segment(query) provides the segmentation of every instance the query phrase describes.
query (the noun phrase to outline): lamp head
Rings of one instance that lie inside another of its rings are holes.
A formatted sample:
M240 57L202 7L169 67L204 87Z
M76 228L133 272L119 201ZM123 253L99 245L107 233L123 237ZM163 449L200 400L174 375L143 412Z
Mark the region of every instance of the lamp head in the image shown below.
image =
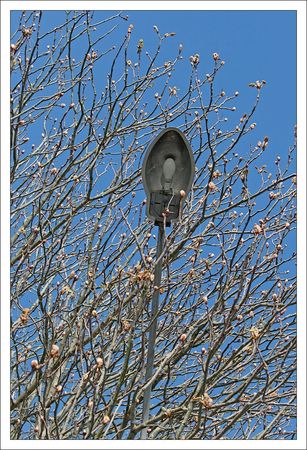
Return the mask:
M166 220L167 226L172 221L179 220L184 199L190 190L194 176L195 167L192 150L184 134L177 128L171 127L163 130L152 142L149 146L144 159L142 170L142 175L144 187L149 201L147 203L147 216L157 224L164 222L165 218L164 209L169 211ZM185 192L185 196L182 196L181 192Z

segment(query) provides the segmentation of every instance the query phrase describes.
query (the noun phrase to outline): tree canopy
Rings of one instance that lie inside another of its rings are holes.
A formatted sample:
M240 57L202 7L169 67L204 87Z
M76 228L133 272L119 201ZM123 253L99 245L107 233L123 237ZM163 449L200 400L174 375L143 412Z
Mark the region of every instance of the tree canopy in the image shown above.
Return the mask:
M198 70L201 55L184 55L183 47L173 48L171 55L164 51L164 44L173 37L172 29L161 33L155 25L153 32L157 37L156 49L149 51L141 38L136 45L132 42L133 26L122 12L96 17L93 11L63 12L63 20L48 28L47 11L22 12L11 39L11 439L139 439L141 430L146 426L149 439L295 439L296 363L296 285L295 252L291 239L296 220L295 134L292 147L283 149L284 158L276 157L274 171L268 171L265 162L267 153L271 151L269 135L258 137L255 113L266 84L265 80L247 81L256 95L249 111L241 111L239 120L232 119L239 92L228 93L215 87L220 71L227 70L221 55L214 53L206 76ZM141 180L141 166L145 150L155 136L167 126L177 126L185 135L193 149L196 168L195 178L180 221L166 230L155 355L150 416L148 423L142 423L145 366L156 251L157 229L145 216L146 200ZM173 77L183 58L190 58L190 73L186 73L186 85L174 86ZM116 46L110 41L116 35Z

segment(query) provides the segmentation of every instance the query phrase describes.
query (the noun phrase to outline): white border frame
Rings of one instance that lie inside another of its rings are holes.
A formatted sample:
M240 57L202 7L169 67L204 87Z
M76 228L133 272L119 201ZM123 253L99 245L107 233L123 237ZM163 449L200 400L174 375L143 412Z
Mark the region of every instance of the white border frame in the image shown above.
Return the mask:
M281 0L277 1L167 1L67 1L63 2L53 1L6 1L1 2L1 109L1 222L1 304L2 308L1 323L1 395L2 402L1 415L1 449L85 449L98 449L102 447L112 449L134 448L139 449L153 449L158 447L162 449L176 448L181 449L188 448L233 449L241 448L256 449L306 449L306 319L306 286L305 282L306 270L306 106L306 4L304 0L298 1ZM24 9L63 10L78 9L101 10L162 10L297 10L297 93L298 137L298 162L297 166L298 182L298 225L297 229L298 245L298 357L298 437L297 441L282 440L256 441L252 440L240 441L205 441L201 440L177 441L135 441L90 441L64 440L40 441L10 440L9 387L10 378L8 361L10 357L10 322L8 318L10 265L9 260L10 225L10 211L9 192L10 188L9 171L10 158L8 150L9 142L10 113L9 70L10 11Z

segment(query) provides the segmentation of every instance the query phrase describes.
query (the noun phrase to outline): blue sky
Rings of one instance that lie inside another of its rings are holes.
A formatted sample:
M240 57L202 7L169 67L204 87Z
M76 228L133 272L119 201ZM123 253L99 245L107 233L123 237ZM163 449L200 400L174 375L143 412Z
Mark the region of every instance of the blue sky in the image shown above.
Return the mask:
M116 34L112 33L109 43L116 43L122 40L127 30L128 23L135 24L131 39L137 43L140 38L144 38L144 50L152 51L155 47L158 39L152 29L155 24L162 33L175 32L177 36L165 41L163 55L174 54L174 48L184 44L182 70L176 73L177 86L186 85L187 75L190 71L189 56L196 53L200 55L199 73L204 74L211 71L212 65L212 53L217 52L226 63L216 80L217 84L228 93L240 90L237 107L248 110L255 96L254 90L247 87L249 82L265 79L267 83L256 115L259 138L264 134L270 135L271 153L287 151L287 147L293 143L293 128L296 122L296 11L290 11L141 11L124 11L129 17L127 22L120 22ZM65 11L44 11L43 27L50 29L52 24L59 24L63 17ZM113 11L95 11L97 20L111 15ZM20 11L12 13L11 26L17 25Z
M226 63L224 70L220 72L217 80L221 87L228 92L240 91L240 106L248 108L254 97L254 91L247 86L249 82L265 79L267 83L256 115L259 136L263 133L269 135L272 152L279 151L287 151L287 147L293 143L293 127L296 121L296 11L128 11L129 21L135 25L134 36L136 40L142 37L146 46L151 46L156 39L152 31L153 25L157 25L161 32L176 32L176 36L167 43L168 47L181 42L184 46L185 64L189 64L188 57L197 52L200 56L200 71L208 72L212 64L212 53L217 52ZM186 72L182 70L179 81L183 82Z

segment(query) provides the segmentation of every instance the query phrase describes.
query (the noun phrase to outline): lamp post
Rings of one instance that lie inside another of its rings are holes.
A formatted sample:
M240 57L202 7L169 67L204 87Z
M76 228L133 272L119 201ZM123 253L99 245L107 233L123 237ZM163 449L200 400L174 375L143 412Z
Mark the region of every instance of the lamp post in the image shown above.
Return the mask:
M153 373L155 346L157 327L157 319L159 307L159 298L162 268L162 255L164 247L165 226L169 226L180 219L184 201L191 188L194 176L195 167L192 150L184 134L178 128L170 127L165 129L152 141L146 153L142 168L142 177L147 199L147 206L146 211L147 215L158 227L158 235L156 255L156 262L154 276L154 291L152 299L150 323L148 334L148 345L145 378L145 384L149 383L144 392L143 404L142 423L147 423L149 416L152 384L148 381L152 378ZM141 439L147 439L147 427L143 427L141 434Z

